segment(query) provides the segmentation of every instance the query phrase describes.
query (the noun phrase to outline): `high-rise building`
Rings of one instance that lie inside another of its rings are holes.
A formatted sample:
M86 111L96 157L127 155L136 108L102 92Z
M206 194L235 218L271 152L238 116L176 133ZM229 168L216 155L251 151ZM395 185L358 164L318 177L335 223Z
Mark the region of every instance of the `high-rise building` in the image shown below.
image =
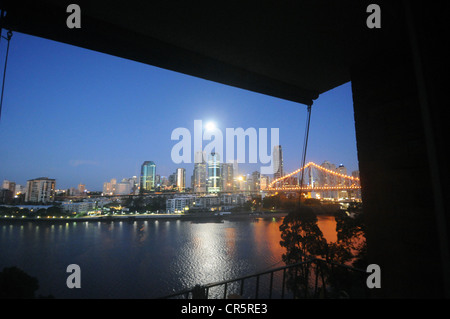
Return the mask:
M280 178L280 177L284 176L283 165L283 160L282 149L281 145L275 145L273 151L273 155L274 179Z
M114 178L109 181L111 182L105 182L103 185L103 195L111 195L115 194L117 183L116 179Z
M346 167L342 164L341 163L337 169L337 172L340 174L347 175L347 171Z
M28 180L27 182L25 198L25 202L39 202L43 203L52 202L55 200L55 188L56 184L55 179L50 179L46 177L35 178L37 179Z
M217 193L221 191L221 176L220 157L218 153L212 152L208 157L207 169L208 173L207 182L207 192L210 193Z
M186 170L183 168L177 168L176 171L176 186L178 189L178 191L182 192L185 190L186 184Z
M170 185L169 179L165 176L161 176L160 179L161 188L164 189Z
M2 191L2 195L0 201L3 202L10 202L16 194L16 183L11 181L5 180L4 179L3 183L1 191Z
M174 173L170 175L169 174L168 180L168 184L171 188L176 187L176 172Z
M156 169L156 164L152 161L146 161L142 164L141 168L140 181L140 190L141 192L146 191L152 191L155 189Z
M269 176L265 175L260 175L260 190L266 190L270 182Z
M77 189L78 189L79 194L83 195L86 191L85 184L81 184L81 183L79 184Z
M347 175L347 171L346 167L342 164L340 164L338 168L337 167L336 172L342 175ZM339 185L346 185L348 182L349 181L343 178L344 177L339 177Z
M195 162L194 167L192 185L193 183L193 191L195 192L199 192L203 193L206 192L207 188L206 182L207 178L207 174L206 163L204 159L204 152L196 152L195 157Z
M235 160L233 162L233 174L235 177L239 175L239 167L238 162L239 161Z
M233 191L234 189L234 178L233 164L231 163L224 163L223 162L221 171L222 187L222 191Z
M135 180L132 178L123 178L121 182L117 183L116 186L114 194L119 195L127 195L132 194L134 190Z
M16 194L16 183L11 181L5 180L3 181L2 190L4 190L3 194L3 198L5 202L8 202L12 200Z
M331 187L336 186L337 181L336 183L337 178L336 176L325 171L319 170L318 171L318 176L317 180L319 186L327 187ZM337 199L338 195L337 191L333 191L329 190L327 191L320 192L320 194L321 198L326 199ZM336 165L329 162L329 161L325 160L320 166L327 170L332 172L336 172Z
M3 189L7 189L11 191L11 192L14 196L15 194L16 183L11 181L5 180L4 179L2 187Z
M260 185L260 172L258 171L254 171L252 174L251 178L251 182L249 190L254 192L259 191L261 190Z

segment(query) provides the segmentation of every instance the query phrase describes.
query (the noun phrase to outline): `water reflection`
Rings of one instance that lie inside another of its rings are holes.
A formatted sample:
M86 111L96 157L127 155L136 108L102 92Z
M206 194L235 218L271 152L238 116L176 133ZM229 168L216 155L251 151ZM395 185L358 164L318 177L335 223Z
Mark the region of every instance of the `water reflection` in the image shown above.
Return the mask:
M179 220L161 221L106 221L91 223L54 223L1 225L0 268L15 265L39 279L42 295L52 294L57 298L149 298L161 296L202 284L231 279L283 265L282 257L286 252L286 247L280 245L282 234L279 229L284 219L267 219L259 218L252 220L228 221L221 223L193 223ZM66 287L66 266L73 263L80 265L82 272L82 283L83 289L71 290ZM324 227L331 227L327 220Z

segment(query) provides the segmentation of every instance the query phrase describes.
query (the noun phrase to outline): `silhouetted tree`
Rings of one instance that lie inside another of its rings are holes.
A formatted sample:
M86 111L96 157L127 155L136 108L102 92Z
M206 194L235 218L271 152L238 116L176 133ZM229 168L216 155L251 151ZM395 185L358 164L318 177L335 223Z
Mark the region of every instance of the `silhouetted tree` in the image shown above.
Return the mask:
M56 216L65 214L62 209L61 207L57 206L52 206L48 208L46 214L52 216Z
M280 227L281 237L280 245L286 248L286 253L282 255L283 261L287 264L292 264L304 262L313 257L323 257L327 251L327 243L317 223L317 217L311 207L299 205L285 217L283 222ZM298 267L292 268L288 271L288 277L286 283L288 288L297 296L301 294L308 295L308 278L310 270L310 264L306 263Z
M363 214L359 213L351 217L344 212L340 211L335 214L336 223L337 239L335 243L328 244L327 260L333 261L339 264L344 264L351 265L356 268L365 269L367 265L365 258L366 251L365 246L365 231ZM346 295L357 296L363 294L361 289L365 284L360 273L341 267L329 267L327 270L327 280L333 292L337 295L344 291Z
M346 255L341 254L340 256L334 256L333 260L340 263L346 263L356 257L360 260L364 260L365 246L365 231L364 214L360 212L351 217L344 212L338 212L335 214L337 237L337 244L347 251Z
M306 206L298 206L295 210L291 211L284 219L280 227L281 235L281 240L280 245L286 248L286 252L282 257L284 262L288 264L306 261L310 257L324 256L326 252L326 247L327 243L317 223L317 216L311 208Z
M36 278L32 277L27 274L22 270L14 266L12 267L5 267L1 273L0 271L0 299L30 299L35 298L35 292L39 287L38 281Z
M337 241L330 243L327 242L318 226L316 213L310 205L305 206L300 204L286 216L280 228L281 234L281 246L286 248L286 253L281 257L286 264L293 264L307 261L314 257L325 258L327 261L339 264L349 264L355 257L360 269L364 263L365 243L363 213L357 214L353 217L349 217L345 212L339 212L335 214L337 237ZM339 294L343 291L347 292L354 289L356 272L352 272L343 267L331 267L321 263L320 268L323 276L322 281L326 283L333 293ZM296 270L292 269L288 272L287 287L297 295L302 293L307 297L308 291L308 276L311 270L310 265L305 263ZM356 263L352 265L356 268Z

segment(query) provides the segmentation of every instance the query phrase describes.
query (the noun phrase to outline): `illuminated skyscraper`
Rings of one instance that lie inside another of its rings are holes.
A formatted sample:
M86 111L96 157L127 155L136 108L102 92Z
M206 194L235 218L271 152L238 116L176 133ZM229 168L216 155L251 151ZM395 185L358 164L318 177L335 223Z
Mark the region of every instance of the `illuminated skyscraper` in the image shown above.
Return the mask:
M178 191L182 192L185 190L186 180L186 170L183 168L177 168L176 171L176 185L178 189Z
M207 186L207 192L210 193L217 193L221 191L221 175L220 158L218 153L212 152L208 157L208 165L207 169L208 173Z
M252 191L259 191L261 190L260 183L260 172L258 171L254 171L252 174L251 179L251 183L249 186L249 190Z
M142 164L141 168L140 183L140 191L153 191L155 188L156 168L156 164L152 161L146 161Z
M281 145L275 145L273 151L273 155L274 179L280 178L280 177L284 176L283 165L283 160L282 149Z
M233 168L233 164L231 163L223 163L222 166L221 174L222 182L222 190L225 191L233 191L234 189L234 178L233 180L234 175Z
M206 163L204 159L204 155L203 152L196 152L195 156L195 160L193 176L193 188L194 192L206 192L207 188L206 182L207 178L207 174Z

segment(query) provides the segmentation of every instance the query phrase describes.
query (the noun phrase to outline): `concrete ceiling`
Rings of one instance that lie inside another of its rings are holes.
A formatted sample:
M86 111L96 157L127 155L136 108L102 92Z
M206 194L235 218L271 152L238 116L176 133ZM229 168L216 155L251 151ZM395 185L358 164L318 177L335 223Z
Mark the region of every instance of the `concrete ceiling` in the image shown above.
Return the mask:
M81 7L81 29L69 29L65 22L70 13L66 13L67 6L75 1L52 0L38 1L3 0L0 6L7 12L2 27L16 31L74 45L241 88L309 105L322 93L350 81L350 64L367 49L366 4L362 1L225 1L221 3L214 1L162 1L158 2L130 0L126 1L102 0L74 2Z

